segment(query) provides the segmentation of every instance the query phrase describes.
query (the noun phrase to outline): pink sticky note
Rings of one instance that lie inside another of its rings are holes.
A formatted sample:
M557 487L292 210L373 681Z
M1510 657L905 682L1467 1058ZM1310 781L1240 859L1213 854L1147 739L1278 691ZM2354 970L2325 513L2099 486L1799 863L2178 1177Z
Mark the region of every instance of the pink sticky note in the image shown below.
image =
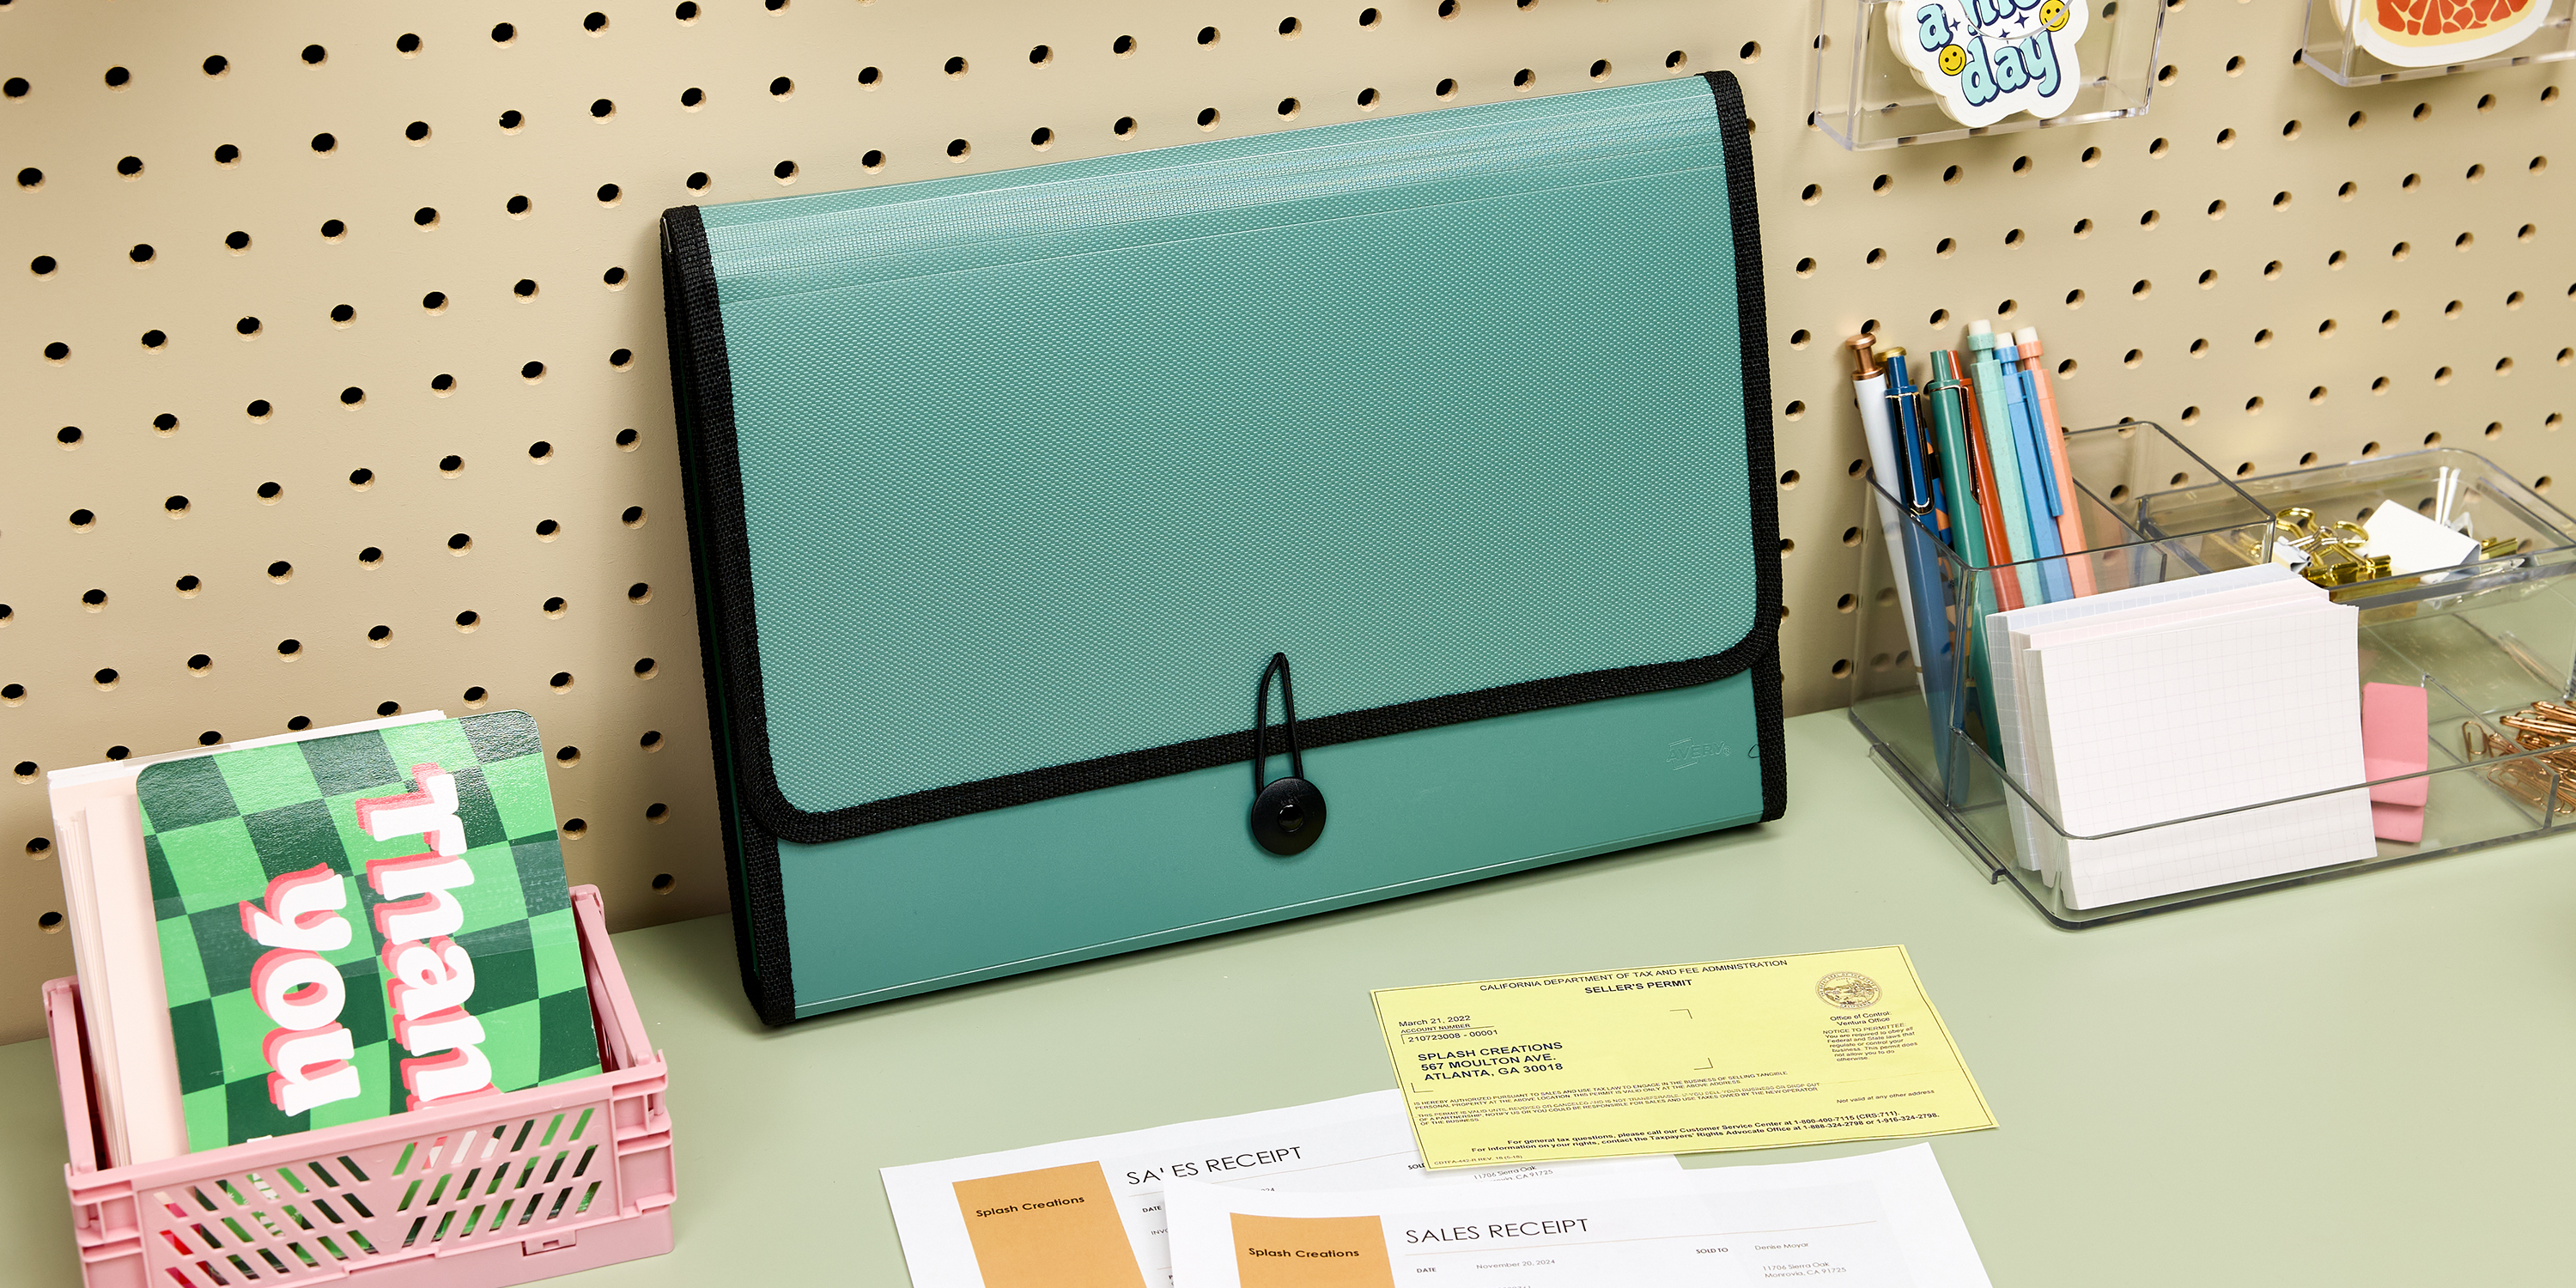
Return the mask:
M2428 767L2428 700L2425 688L2372 682L2362 687L2361 725L2366 779L2373 781L2403 775L2424 773ZM2427 803L2429 779L2420 777L2372 787L2369 795L2373 803L2421 808ZM2380 832L2387 839L2421 839L2422 823L2419 813L2413 824L2413 837L2396 837Z
M2379 839L2413 844L2421 842L2424 830L2424 807L2381 803L2374 801L2371 807L2374 825L2374 835Z

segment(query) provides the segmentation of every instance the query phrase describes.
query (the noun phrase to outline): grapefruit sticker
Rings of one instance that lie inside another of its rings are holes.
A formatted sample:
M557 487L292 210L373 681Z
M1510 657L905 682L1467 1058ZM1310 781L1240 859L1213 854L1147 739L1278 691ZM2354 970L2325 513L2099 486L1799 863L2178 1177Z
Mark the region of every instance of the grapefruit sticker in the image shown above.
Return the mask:
M2440 66L2471 61L2499 54L2530 37L2548 22L2549 0L2337 0L2337 6L2362 49L2392 65L2412 67Z

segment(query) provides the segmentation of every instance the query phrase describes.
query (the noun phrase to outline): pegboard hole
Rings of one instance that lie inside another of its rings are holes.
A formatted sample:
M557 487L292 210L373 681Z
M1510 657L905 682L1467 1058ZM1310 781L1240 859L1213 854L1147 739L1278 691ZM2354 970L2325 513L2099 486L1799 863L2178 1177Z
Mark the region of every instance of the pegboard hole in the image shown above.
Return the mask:
M1794 421L1803 417L1806 409L1805 403L1801 400L1793 400L1783 408L1784 419Z
M48 934L60 933L64 923L63 913L54 911L49 911L40 915L36 923L42 932Z
M344 328L353 325L356 314L353 305L343 303L331 307L328 316L335 327Z
M2014 228L2007 231L2003 239L2005 246L2019 246L2025 239L2025 234L2023 230L2018 228Z
M67 450L75 449L83 439L83 432L78 427L66 426L57 431L57 443Z
M2484 436L2490 439L2500 437L2503 431L2503 426L2501 422L2489 422L2484 431Z
M706 100L706 95L702 88L692 86L684 89L679 96L679 101L685 110L695 111L701 108Z
M17 779L22 782L34 781L40 773L40 766L34 761L23 761L16 764L13 771ZM23 702L25 693L24 686L12 683L0 690L0 700L14 706ZM27 851L32 855L42 853L51 844L42 837L28 842Z
M1851 613L1857 610L1857 596L1846 592L1838 598L1836 606L1839 613Z
M2534 240L2536 236L2536 225L2526 223L2517 230L2517 239L2526 242Z
M2077 360L2070 358L2059 362L2056 369L2058 375L2062 378L2071 378L2075 376L2080 368Z
M953 161L962 162L971 154L971 143L963 138L955 138L948 143L945 150L947 156Z
M1802 349L1808 346L1811 340L1811 333L1805 329L1798 329L1791 334L1789 341L1793 349Z
M605 183L596 190L596 200L604 206L614 206L618 204L622 194L620 186L614 183Z
M2237 477L2246 477L2252 475L2256 468L2255 462L2250 461L2240 462L2240 464L2235 471Z
M2277 280L2284 271L2284 266L2281 261L2275 260L2268 262L2262 271L2262 276L2267 280Z
M353 408L360 406L365 402L366 395L362 387L351 386L343 389L339 396L339 401L345 406Z
M88 531L96 525L96 517L94 512L86 508L72 510L67 517L68 524L76 531ZM90 592L100 596L99 602L103 602L104 597L103 592Z
M568 745L558 749L555 755L555 759L559 765L570 767L578 764L581 758L580 750L575 746Z
M2133 297L2142 299L2147 297L2152 293L2153 287L2152 281L2147 279L2140 279L2134 283L2131 289Z
M2412 118L2419 121L2427 118L2430 114L2432 109L2428 102L2419 102L2413 109L2411 114Z
M676 886L676 879L672 874L662 873L652 878L651 887L654 892L664 894L671 892Z
M2293 119L2285 123L2281 130L2282 138L2296 140L2304 129L2301 121Z
M669 805L662 802L654 802L646 807L644 814L649 823L660 823L667 821L670 813ZM656 878L656 889L665 888L664 884L670 881L670 877L666 874Z
M969 70L969 62L961 56L951 56L943 66L944 73L951 77L961 77Z
M1796 275L1803 278L1812 276L1816 269L1816 261L1811 257L1799 259L1794 267Z
M2159 137L2152 140L2148 148L2149 155L2153 158L2160 158L2168 154L2170 150L2170 143L2168 139Z
M630 506L621 513L621 522L630 528L643 526L647 518L646 512L642 506Z
M1779 486L1784 490L1794 489L1800 480L1800 473L1793 469L1783 473L1780 477ZM1784 549L1787 548L1784 542Z
M2467 232L2462 232L2455 240L2455 249L2466 251L2474 245L2474 234Z
M2400 241L2393 246L2390 253L2393 260L2403 261L2411 255L2411 242Z
M655 659L649 657L640 659L633 665L633 671L636 677L641 680L649 680L655 678L658 674L658 666Z
M30 167L20 169L15 178L20 187L31 189L41 187L44 181L44 175L41 169Z
M2345 252L2338 250L2330 253L2327 261L2328 267L2332 270L2339 270L2347 264L2348 257Z
M2078 220L2072 229L2072 234L2079 239L2089 237L2094 227L2093 221L2088 218Z
M1526 90L1534 87L1536 80L1536 75L1533 69L1524 68L1518 70L1513 77L1512 83L1516 89Z
M440 373L430 378L429 385L435 397L450 397L457 387L456 378L450 373Z
M545 364L541 361L532 360L522 365L520 372L523 379L531 384L541 382L546 373Z
M451 535L446 542L446 546L453 553L460 556L468 552L472 545L472 537L468 534L459 532Z
M1927 324L1936 328L1944 325L1948 322L1950 315L1947 309L1935 309L1927 320Z
M1670 52L1665 59L1665 65L1668 70L1677 71L1684 69L1688 62L1688 56L1685 51L1676 49Z
M1221 114L1217 108L1211 106L1202 109L1196 116L1196 122L1201 130L1212 130L1221 121ZM962 155L953 152L952 155Z
M2493 368L2495 374L2501 376L2510 374L2514 366L2514 360L2510 357L2506 357L2499 360Z
M376 711L379 717L390 717L400 714L402 709L398 701L389 700L378 704Z
M2236 132L2233 128L2224 128L2215 136L2215 145L2221 150L2231 148L2237 137Z
M1848 677L1851 673L1853 667L1848 659L1838 659L1830 666L1831 674L1836 678Z
M1221 39L1221 33L1219 29L1213 26L1203 26L1196 36L1196 41L1199 45L1206 46L1218 43Z
M2184 425L2196 424L2201 416L2200 408L2195 405L2186 407L2177 419ZM2125 489L2116 489L2113 495L2114 499L2118 499Z
M478 708L488 700L489 696L488 692L482 685L468 687L461 695L462 702L469 708Z
M792 79L785 76L780 76L773 79L768 86L769 93L776 98L785 99L792 96L795 87Z
M559 672L551 676L548 683L550 688L558 693L567 691L574 687L576 683L575 677L570 672Z
M554 519L544 519L535 525L534 532L539 540L549 542L555 540L560 534L560 524Z
M1434 97L1444 101L1455 97L1457 90L1457 83L1454 78L1443 78L1434 85Z
M173 494L164 500L165 511L173 518L182 517L191 507L191 502L186 496Z
M425 230L436 228L440 221L440 213L433 207L424 206L416 210L413 215L415 225Z
M2554 479L2550 476L2544 475L2534 479L2533 488L2535 492L2546 493L2552 489Z
M2528 164L2527 168L2530 173L2537 174L2545 171L2548 165L2548 158L2544 156L2534 156Z
M2253 339L2254 348L2266 348L2273 342L2274 334L2269 328L2257 330Z
M2092 146L2084 149L2079 157L2080 163L2088 167L2097 166L2102 158L2102 150L2097 146Z
M437 462L437 469L444 477L455 477L460 473L466 464L461 456L451 454L443 457Z
M642 750L648 753L658 751L664 743L663 735L658 731L647 730L639 739L639 745Z
M505 211L514 218L524 218L533 211L533 201L524 195L514 195L505 201Z
M198 675L210 673L214 661L208 655L200 653L193 655L187 660L186 665L189 671Z
M516 109L503 110L497 119L498 127L506 134L514 134L522 129L525 124L524 114Z
M2271 201L2272 208L2279 209L2288 207L2293 201L2293 194L2287 191L2279 191Z
M145 331L139 338L140 345L148 350L156 350L162 348L167 342L167 334L157 329Z
M380 548L372 546L361 549L356 556L358 561L364 568L372 568L380 566L384 557Z
M582 24L584 30L594 35L602 34L610 25L610 20L605 13L595 11L583 17ZM781 7L773 4L772 8Z
M2124 367L2135 368L2143 363L2143 350L2132 348L2125 353L2122 360Z
M51 255L39 255L32 258L29 263L29 272L40 278L49 276L57 270L58 262Z
M2070 310L2080 308L2085 301L2087 295L2081 288L2069 291L2065 299L2065 304Z
M2160 210L2151 209L2142 213L2139 223L2142 228L2152 230L2160 224L2161 218Z
M491 29L490 36L495 43L507 45L515 39L515 28L511 23L503 22L497 24Z
M568 610L568 601L561 596L547 598L541 605L541 612L550 619L562 617Z
M2336 333L2339 328L2338 322L2332 318L2321 321L2317 329L2319 336L2330 336Z
M613 442L620 450L631 451L636 449L639 438L638 431L632 428L620 429Z
M1958 183L1964 175L1961 166L1953 164L1945 168L1942 174L1942 181L1945 185Z
M2485 173L2485 167L2481 164L2473 164L2465 173L2464 177L2467 182L2474 183L2481 181Z
M612 291L622 290L627 276L626 270L621 267L611 267L603 273L602 281L606 288Z
M1858 527L1851 527L1846 529L1841 538L1841 543L1847 547L1855 547L1859 545L1862 538L1862 530Z
M119 673L113 668L103 668L93 673L93 684L102 691L111 690L119 683Z
M2328 387L2320 385L2312 388L2307 397L2311 403L2321 402L2328 397Z
M2374 378L2369 390L2375 395L2384 394L2391 387L2391 380L2385 376Z
M366 637L370 645L381 648L389 645L393 636L393 630L389 625L379 624L367 630Z
M648 583L642 582L632 583L627 592L627 596L632 603L641 604L649 602L652 597L652 590Z
M868 173L874 173L882 170L886 164L885 155L881 150L872 149L862 154L861 168ZM702 175L692 177L703 179Z
M1944 237L1936 244L1935 251L1936 257L1946 258L1955 253L1956 247L1955 238Z
M2401 189L2408 191L2413 191L2420 187L2423 182L2419 173L2408 173L2401 181Z
M2576 363L2576 348L2562 348L2555 357L2556 364L2562 366L2568 366Z
M1865 263L1872 268L1883 266L1887 259L1887 252L1882 248L1874 248L1865 255Z

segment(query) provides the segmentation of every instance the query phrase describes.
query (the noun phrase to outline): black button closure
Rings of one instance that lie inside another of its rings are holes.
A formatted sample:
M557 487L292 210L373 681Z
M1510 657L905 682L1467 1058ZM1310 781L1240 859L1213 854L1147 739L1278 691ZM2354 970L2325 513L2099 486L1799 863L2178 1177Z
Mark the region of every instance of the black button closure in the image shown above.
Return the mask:
M1256 795L1249 817L1251 835L1264 850L1282 857L1298 855L1317 841L1326 824L1327 808L1322 792L1304 777L1289 666L1285 653L1275 653L1259 680L1251 761ZM1265 782L1267 717L1271 675L1278 675L1283 711L1282 728L1290 762L1290 776Z

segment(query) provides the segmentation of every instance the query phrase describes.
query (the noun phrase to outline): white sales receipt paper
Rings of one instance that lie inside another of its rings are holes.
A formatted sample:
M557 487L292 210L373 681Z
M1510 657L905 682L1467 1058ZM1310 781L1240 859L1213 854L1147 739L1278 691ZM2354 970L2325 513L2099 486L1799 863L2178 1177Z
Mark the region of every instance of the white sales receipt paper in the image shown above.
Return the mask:
M1900 945L1829 952L1379 990L1371 995L1424 1160L1435 1169L1665 1152L1717 1151L1943 1134L1991 1128L1995 1121Z
M1857 1157L1779 1165L1712 1168L1659 1175L1537 1180L1508 1186L1323 1193L1264 1193L1175 1182L1167 1196L1175 1282L1187 1288L1392 1288L1396 1285L1486 1285L1490 1288L1701 1288L1815 1280L1852 1288L1984 1288L1989 1282L1928 1145L1918 1145Z
M1421 1166L1398 1094L1390 1090L1302 1106L930 1163L886 1168L881 1172L915 1288L1165 1288L1173 1283L1163 1200L1167 1184L1178 1182L1248 1190L1438 1190L1462 1181L1679 1176L1679 1164L1668 1155L1599 1163L1499 1167L1432 1174Z

